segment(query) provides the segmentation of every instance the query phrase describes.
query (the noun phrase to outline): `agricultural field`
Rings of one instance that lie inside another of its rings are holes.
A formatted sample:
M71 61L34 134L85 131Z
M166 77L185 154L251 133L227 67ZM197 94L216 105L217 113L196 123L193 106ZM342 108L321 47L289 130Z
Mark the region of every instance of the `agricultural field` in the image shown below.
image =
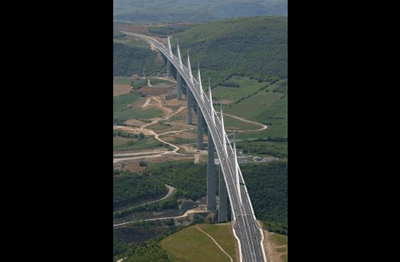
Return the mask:
M261 126L256 124L245 122L229 116L224 115L224 123L225 129L226 131L235 130L257 130L261 128Z
M114 124L121 124L127 120L132 119L143 120L147 120L156 117L163 117L163 111L158 109L152 108L144 110L140 108L139 104L134 103L145 99L139 95L141 94L133 93L129 94L125 94L114 97L113 102L113 108Z
M146 137L142 139L134 138L130 138L118 137L118 136L113 138L113 150L118 150L122 151L131 150L148 149L160 147L167 147L168 149L168 146L164 144L152 137Z
M235 101L241 98L249 95L255 92L261 88L269 84L269 82L259 82L255 79L251 79L248 77L242 77L234 75L229 79L223 82L219 85L213 88L212 89L213 101L222 100L230 100ZM236 83L237 87L233 87Z
M229 106L223 108L225 113L245 118L249 120L261 123L267 125L268 129L264 131L266 135L256 134L253 135L260 137L266 137L270 136L275 137L287 137L287 96L281 93L275 92L266 92L264 89L255 95L245 99L236 104Z

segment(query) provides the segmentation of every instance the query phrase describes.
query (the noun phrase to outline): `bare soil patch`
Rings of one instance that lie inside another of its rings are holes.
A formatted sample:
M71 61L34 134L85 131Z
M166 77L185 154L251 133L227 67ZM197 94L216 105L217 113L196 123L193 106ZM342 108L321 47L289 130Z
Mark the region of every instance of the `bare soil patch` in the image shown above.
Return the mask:
M154 87L165 88L169 88L173 86L172 84L164 83L159 83L153 86Z
M157 148L149 150L126 150L114 151L113 153L114 155L123 154L141 154L152 153L157 154L155 153L160 153L168 151L169 150L163 147L159 147L161 148Z
M234 102L233 100L221 100L219 101L214 102L218 104L228 105Z
M267 260L273 262L279 262L283 261L280 256L287 254L287 245L277 245L272 241L274 233L263 230L264 236L264 242L263 240L264 247L266 254ZM285 248L285 251L281 252L278 251L283 250L282 248Z
M163 136L161 139L168 142L172 142L176 140L175 139L173 136Z
M179 100L175 98L176 99L166 100L166 102L165 106L186 106L186 100Z
M124 122L126 124L124 125L130 126L139 127L146 124L146 123L143 122L135 119L130 119Z
M130 133L137 134L142 133L146 136L153 136L153 133L150 131L145 129L141 129L136 127L126 126L113 126L113 130L122 130Z
M196 139L197 137L197 135L192 133L186 132L182 132L177 135L180 137L186 139Z
M144 93L142 94L157 96L164 94L168 92L168 87L154 87L146 86L141 88L137 91L142 93Z
M119 95L126 94L130 93L130 92L132 89L133 88L129 85L127 85L115 84L113 88L113 96L117 96Z
M193 159L193 157L191 156L186 156L170 155L166 155L166 156L151 158L149 158L144 161L149 162L155 163L153 162L156 162L157 163L165 161L175 161L184 160Z
M146 167L144 166L140 166L139 164L141 160L137 160L137 159L135 160L128 160L124 161L123 166L121 169L121 170L125 170L129 171L133 173L139 173L143 171ZM118 162L113 164L114 168L120 168L122 164L122 162Z

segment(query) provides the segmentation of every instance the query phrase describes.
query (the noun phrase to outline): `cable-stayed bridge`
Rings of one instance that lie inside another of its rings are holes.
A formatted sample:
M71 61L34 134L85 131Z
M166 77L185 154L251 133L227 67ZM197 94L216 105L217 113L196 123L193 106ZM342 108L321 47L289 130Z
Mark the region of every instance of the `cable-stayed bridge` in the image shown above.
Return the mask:
M180 99L181 93L186 91L188 110L187 121L191 125L191 111L194 101L197 105L198 133L198 147L202 149L203 121L206 123L208 138L208 161L207 204L209 210L216 211L216 192L214 162L214 146L219 159L222 176L220 176L220 203L218 213L219 221L223 221L227 220L227 214L226 195L228 196L231 204L232 217L234 221L233 228L234 234L239 244L240 262L267 262L263 245L263 235L262 230L256 219L243 176L237 161L235 140L232 146L225 131L222 108L220 118L214 109L210 85L208 89L208 95L203 91L201 77L199 67L197 79L192 75L189 52L187 58L187 66L182 61L178 43L177 48L176 55L173 54L169 36L168 37L168 48L156 40L148 36L122 31L122 33L145 40L159 50L167 59L167 68L168 74L171 74L171 65L177 70L178 92L178 99ZM183 89L182 77L186 85L186 90Z

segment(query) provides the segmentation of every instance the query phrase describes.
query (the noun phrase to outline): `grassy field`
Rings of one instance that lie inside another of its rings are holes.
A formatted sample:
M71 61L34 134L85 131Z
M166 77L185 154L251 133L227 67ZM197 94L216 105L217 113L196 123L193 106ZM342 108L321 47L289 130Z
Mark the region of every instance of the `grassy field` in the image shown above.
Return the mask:
M162 240L161 245L168 253L174 257L173 261L182 262L190 262L223 261L230 262L230 260L217 246L209 237L197 229L196 226L190 226ZM232 233L231 225L198 224L197 226L212 236L225 251L236 261L237 259L235 249L235 239Z
M127 78L127 77L125 78L114 78L114 84L126 85L130 85L132 81L137 81L131 78Z
M274 244L279 246L280 245L287 245L287 236L282 235L274 233L268 233L272 236L270 236L271 240Z
M269 84L269 82L258 82L257 80L251 79L248 77L233 76L225 82L232 82L240 85L238 86L240 87L219 86L212 88L213 101L226 99L235 101L242 97L246 96L253 93L263 87Z
M239 103L224 107L224 112L234 115L242 117L246 119L264 124L268 126L268 129L264 131L263 137L271 136L276 137L287 137L287 96L281 93L275 92L267 92L264 90L257 94L241 101ZM260 137L260 134L247 134L246 137Z
M164 131L162 130L167 130L172 127L170 126L172 125L166 124L165 124L161 121L155 124L153 124L147 127L148 128L154 130L159 130Z
M229 116L225 116L224 114L224 123L225 129L229 129L236 130L236 129L241 130L256 130L261 128L261 126L259 125L246 122L244 122L235 118Z
M160 142L153 137L147 137L141 140L134 138L114 137L113 140L113 150L131 150L148 149L158 147L162 147L165 145L164 144Z

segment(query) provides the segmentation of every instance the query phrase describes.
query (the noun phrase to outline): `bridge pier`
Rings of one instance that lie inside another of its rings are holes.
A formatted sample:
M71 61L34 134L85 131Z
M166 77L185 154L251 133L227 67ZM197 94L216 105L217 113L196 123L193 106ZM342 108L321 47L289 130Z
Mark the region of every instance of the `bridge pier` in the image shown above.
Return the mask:
M183 99L181 98L182 96L182 80L181 76L177 71L177 99L179 100Z
M213 212L217 211L216 210L216 193L215 172L214 151L214 144L211 135L211 133L208 129L208 156L207 177L207 209Z
M192 101L193 99L193 95L188 86L186 86L186 90L187 106L187 124L192 125L192 105L193 105Z
M203 126L203 115L200 108L198 104L197 105L197 149L203 149L203 131L204 133Z
M223 176L221 165L221 163L220 162L219 169L219 201L218 218L218 222L227 221L228 219L227 200L227 191L225 183Z
M167 77L168 77L172 76L171 63L169 59L167 59Z

